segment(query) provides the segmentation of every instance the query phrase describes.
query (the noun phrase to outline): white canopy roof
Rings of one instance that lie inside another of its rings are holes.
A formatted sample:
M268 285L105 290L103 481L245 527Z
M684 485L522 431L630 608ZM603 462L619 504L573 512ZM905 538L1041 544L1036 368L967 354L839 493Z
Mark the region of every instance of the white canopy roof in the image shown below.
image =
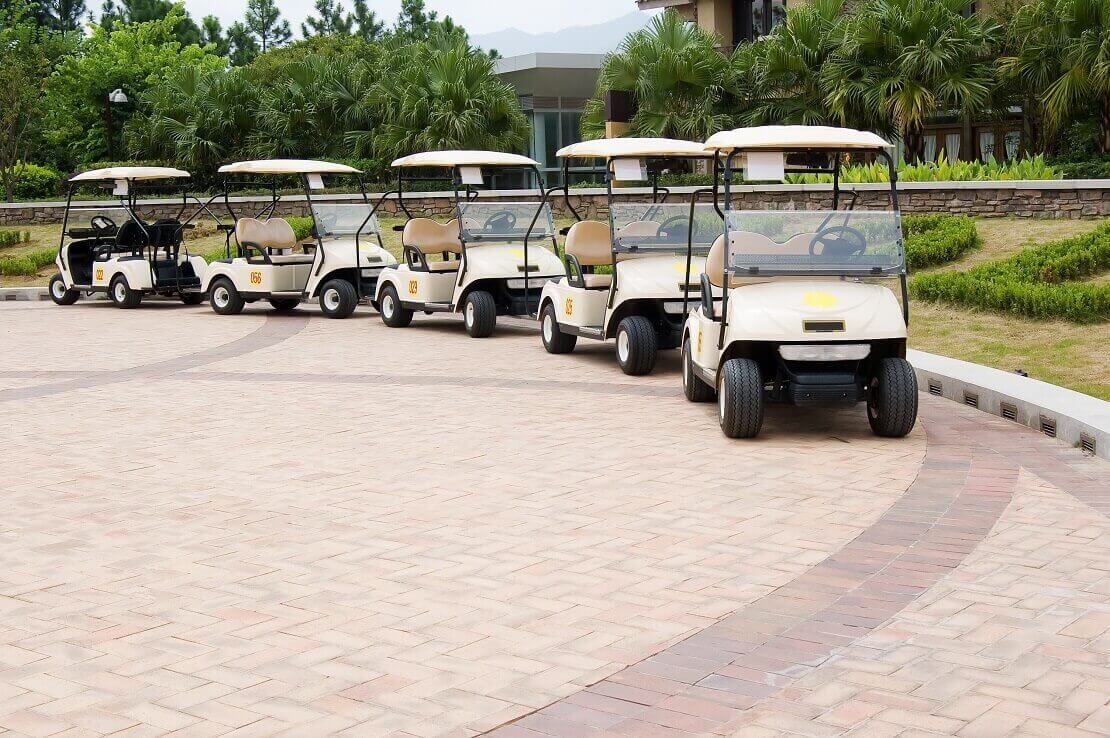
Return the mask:
M607 159L627 157L693 157L708 158L714 156L703 144L682 140L663 138L645 138L627 137L589 140L576 143L561 148L557 153L557 157L572 158L603 158Z
M413 154L394 160L391 166L396 167L441 167L450 168L464 166L539 166L538 162L528 157L516 154L487 151L451 150L447 151L432 151Z
M280 175L297 174L361 174L360 170L354 168L347 165L324 161L292 159L271 159L238 162L221 166L218 171L222 173L243 174Z
M742 128L716 133L706 141L705 148L718 151L771 149L783 150L815 148L840 149L873 149L891 147L889 143L874 133L852 129L826 126L776 125Z
M69 182L84 181L145 180L153 180L177 178L186 178L191 176L187 171L166 167L138 166L117 166L87 171L76 175L71 178Z

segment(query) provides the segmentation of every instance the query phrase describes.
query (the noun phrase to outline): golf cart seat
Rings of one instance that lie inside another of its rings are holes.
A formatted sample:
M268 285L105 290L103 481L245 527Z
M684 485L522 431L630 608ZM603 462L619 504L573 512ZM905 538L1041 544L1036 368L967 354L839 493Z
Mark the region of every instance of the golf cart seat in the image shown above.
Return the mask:
M458 258L429 262L426 256L438 254L461 256L463 246L460 239L459 221L454 219L445 224L441 224L429 218L413 218L406 223L402 235L402 241L410 267L425 268L432 272L453 272L458 270L461 262Z
M798 234L781 244L762 234L742 231L736 231L729 234L734 249L741 248L749 249L754 253L778 253L794 255L804 255L809 253L809 246L817 234L811 233ZM721 234L714 242L707 256L704 274L712 286L720 288L724 285L724 273L723 264L725 244L725 237ZM729 288L769 282L771 277L747 277L732 275L729 284ZM837 278L806 276L777 276L775 280L793 280L797 279L816 280L839 279Z
M297 244L296 234L284 218L270 218L264 221L247 217L238 219L235 229L236 239L241 246L251 248L267 254L273 264L310 264L314 261L311 255L290 253Z
M612 274L587 273L586 268L592 269L598 266L610 265L612 260L612 251L611 232L607 223L596 221L581 221L574 224L567 233L565 243L568 283L590 289L604 290L609 289L612 283ZM581 276L581 281L577 280L575 273Z
M658 234L661 227L661 223L654 221L633 221L617 227L617 237L654 237Z

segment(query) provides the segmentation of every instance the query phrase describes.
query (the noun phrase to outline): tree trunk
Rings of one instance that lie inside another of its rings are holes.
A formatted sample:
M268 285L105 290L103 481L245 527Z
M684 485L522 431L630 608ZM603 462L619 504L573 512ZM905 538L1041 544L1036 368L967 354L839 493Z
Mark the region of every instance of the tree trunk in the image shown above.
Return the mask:
M1110 154L1110 94L1106 94L1101 98L1100 113L1100 149L1103 154Z
M922 124L914 122L907 125L903 131L904 157L908 164L916 164L923 160L925 152L923 131Z

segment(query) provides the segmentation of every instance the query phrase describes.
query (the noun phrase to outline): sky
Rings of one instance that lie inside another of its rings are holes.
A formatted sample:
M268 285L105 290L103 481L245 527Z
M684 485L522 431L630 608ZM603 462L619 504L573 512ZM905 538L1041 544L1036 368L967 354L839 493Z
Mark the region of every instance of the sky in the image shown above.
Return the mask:
M568 26L591 25L605 22L629 13L637 9L633 0L478 0L426 0L426 7L439 12L440 16L449 15L473 34L478 34L512 28L534 33L559 30ZM216 15L225 27L245 15L246 0L184 0L188 11L197 20L208 14ZM301 20L313 12L314 0L277 0L277 5L298 36ZM390 25L396 19L401 0L368 0L368 6ZM348 0L342 4L349 10L352 3ZM89 8L100 5L96 2L88 2Z

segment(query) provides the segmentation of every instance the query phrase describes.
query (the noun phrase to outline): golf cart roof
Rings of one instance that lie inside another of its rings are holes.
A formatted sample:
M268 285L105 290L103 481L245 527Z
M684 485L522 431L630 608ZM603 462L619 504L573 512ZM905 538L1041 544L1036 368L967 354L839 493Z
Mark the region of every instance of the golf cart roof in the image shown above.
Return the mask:
M668 157L686 157L711 158L714 154L706 148L704 144L682 140L663 138L606 138L583 141L563 147L556 153L559 158L598 158L611 159L615 158Z
M227 174L250 174L273 175L311 174L361 174L361 171L348 165L324 161L291 159L269 159L238 162L221 166L218 171Z
M70 182L92 181L139 180L155 180L177 178L187 178L191 176L187 171L166 167L138 166L117 166L87 171L71 177Z
M705 148L712 151L760 150L831 149L835 150L888 148L892 145L874 133L847 128L820 126L789 125L785 126L774 125L742 128L716 133L706 141Z
M450 168L466 166L513 166L540 167L538 162L526 156L501 152L469 150L449 150L424 152L406 156L393 161L391 166L399 168L408 167L437 167Z

